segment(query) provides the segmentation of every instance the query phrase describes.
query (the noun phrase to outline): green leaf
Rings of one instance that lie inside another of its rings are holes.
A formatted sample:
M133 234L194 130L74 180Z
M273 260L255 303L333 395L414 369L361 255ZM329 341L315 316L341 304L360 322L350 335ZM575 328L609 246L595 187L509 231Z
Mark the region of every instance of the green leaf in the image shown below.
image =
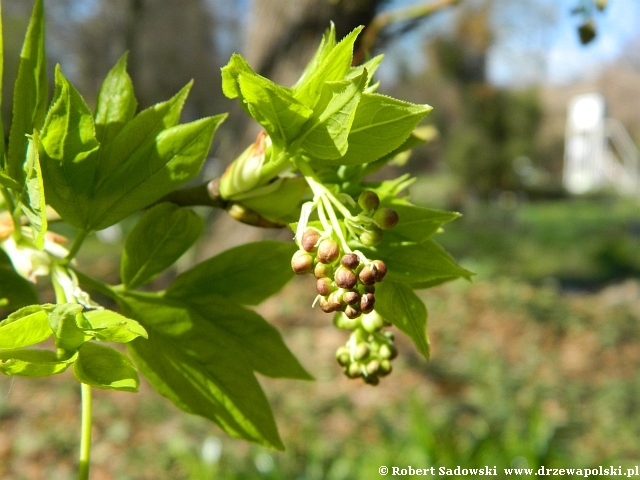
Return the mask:
M320 55L324 58L322 62L318 62L319 66L313 67L313 73L308 74L306 78L292 89L295 97L303 104L316 111L316 104L320 101L326 82L342 81L350 70L353 56L353 48L356 38L363 28L361 25L355 29L327 53L323 50Z
M137 392L139 388L139 379L136 368L129 357L110 347L97 344L93 342L86 342L79 349L77 358L73 367L73 373L80 382L97 388L133 392Z
M83 306L73 303L63 303L65 304L49 305L43 307L47 311L49 324L54 334L56 347L67 350L75 350L92 337L83 331L89 326L85 324L85 319L82 313Z
M92 334L94 338L100 341L110 342L125 343L129 342L138 337L149 338L146 330L136 321L109 310L93 310L85 312L85 316L92 329L84 331Z
M459 278L458 276L452 276L448 277L441 277L430 281L410 283L409 285L415 290L427 289L455 280Z
M428 105L416 105L378 94L363 93L356 110L354 119L348 137L348 150L339 163L345 165L366 163L371 162L387 154L400 146L405 142L419 122L433 109Z
M473 274L467 270L458 266L448 253L432 240L428 240L420 244L389 242L386 231L383 243L374 250L361 248L368 258L377 258L384 261L388 269L387 278L393 281L412 283L429 282L436 279L445 278L453 279L462 277L470 279Z
M46 312L38 305L31 305L23 308L13 313L0 323L0 350L8 350L30 346L41 342L50 337L52 333Z
M323 64L327 57L335 47L336 43L335 32L335 25L331 21L330 28L326 30L319 46L312 58L306 66L298 80L292 89L297 90L313 75L317 73L319 69Z
M386 319L411 338L419 352L428 360L430 349L426 331L427 319L427 311L424 304L413 291L411 287L404 284L386 279L376 287L376 311Z
M27 140L26 135L31 135L34 129L38 130L42 127L48 100L48 83L46 69L46 58L44 40L44 16L42 0L36 0L21 53L17 76L14 86L13 93L12 121L9 137L9 145L7 159L7 173L22 186L24 182L24 172L23 168L27 146Z
M6 299L6 303L2 307L8 310L15 310L21 307L38 303L38 299L31 283L15 272L10 265L0 265L0 299Z
M105 182L112 179L113 172L123 163L140 156L140 151L144 155L154 143L158 134L164 130L178 124L182 108L192 86L191 81L169 100L155 105L144 110L134 117L131 121L127 122L114 138L104 147L106 151L99 153L102 160L97 169L95 185L95 190L99 189Z
M308 190L308 186L304 178L300 177L293 178L285 178L278 180L277 188L267 194L246 198L238 201L244 206L258 213L262 216L272 221L289 220L289 221L297 219L298 215L298 208L302 200L303 196ZM288 219L287 217L293 213L295 218Z
M202 302L211 296L221 296L237 303L248 305L257 305L280 290L294 275L289 266L292 256L296 249L295 244L273 241L261 241L247 244L230 249L201 263L178 276L166 291L166 296Z
M58 65L55 72L56 87L53 101L47 114L40 138L42 149L42 170L47 196L47 200L66 222L78 228L85 228L92 214L90 202L96 168L96 152L98 148L92 114L82 97L63 75Z
M26 160L24 167L25 179L25 184L26 188L23 190L21 207L31 226L33 231L33 239L35 246L41 250L44 248L44 237L48 226L46 214L46 206L42 174L38 151L40 142L38 136L38 132L34 130L33 135L29 136Z
M78 353L76 352L69 356L58 356L54 351L26 349L24 350L19 350L0 352L0 372L9 375L13 375L27 377L44 377L62 373L76 360Z
M11 189L19 193L22 189L22 186L2 170L0 168L0 183L3 187ZM3 157L0 161L4 161ZM0 143L4 141L0 140ZM1 119L0 122L1 125Z
M0 185L7 186L2 182L2 178L5 174L1 171L5 168L5 147L4 128L2 119L0 114L0 132L2 132L0 140ZM1 2L0 4L0 92L4 91L3 90L3 81L4 59L3 30L2 25L2 13ZM2 96L0 93L0 111L2 111ZM10 178L7 174L6 178ZM7 188L13 188L12 186Z
M364 69L368 72L369 84L382 61L385 55L381 54L372 58L363 64L359 66L355 67L351 67L348 73L346 74L345 79L348 79L356 77L363 73Z
M365 71L363 74L348 81L330 82L325 84L313 115L304 127L304 134L301 146L310 157L325 160L339 160L348 150L348 136L361 95L367 81L367 75Z
M204 227L204 222L198 215L189 210L182 209L171 203L163 203L153 207L145 212L129 235L124 246L121 265L121 277L126 289L134 289L144 284L173 264L180 256L188 250L199 237Z
M90 230L100 230L114 224L153 203L190 180L198 174L210 149L213 136L218 126L226 118L225 114L198 120L193 122L169 128L159 133L153 141L144 143L124 162L111 172L110 176L95 193L93 204L94 213L90 225ZM112 145L128 130L126 126Z
M437 233L442 225L455 219L461 216L459 213L429 209L412 205L400 200L396 200L391 202L383 202L383 205L393 208L398 213L399 219L398 224L384 234L400 241L405 240L413 241L419 243L427 240Z
M125 53L107 75L101 86L98 96L95 117L96 138L102 147L111 142L122 129L133 117L138 106L134 94L132 82L126 71L128 53Z
M215 328L213 323L203 318L180 302L162 298L144 298L138 295L124 294L121 308L127 316L137 319L149 332L149 340L136 339L127 346L139 369L157 391L185 411L199 415L214 421L229 434L279 449L283 448L270 407L245 355L246 350L238 349L237 342L218 335L221 330Z
M242 73L238 77L238 82L244 101L247 105L250 115L263 126L275 145L286 147L298 136L304 123L311 117L313 111L299 102L290 94L289 90L255 74L251 75Z
M362 178L375 172L387 164L393 161L397 156L414 148L424 143L427 139L420 135L418 131L423 129L426 127L421 127L413 131L402 144L389 153L374 161L362 166L361 177ZM433 130L429 129L430 133Z

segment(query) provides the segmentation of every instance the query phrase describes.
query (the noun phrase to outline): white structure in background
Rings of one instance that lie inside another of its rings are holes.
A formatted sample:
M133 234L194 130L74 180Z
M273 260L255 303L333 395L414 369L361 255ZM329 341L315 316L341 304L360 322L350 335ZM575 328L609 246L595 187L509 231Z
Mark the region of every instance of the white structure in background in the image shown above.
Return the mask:
M619 121L605 117L605 98L597 92L575 96L569 103L566 131L565 152L563 179L564 186L570 193L580 194L612 185L620 194L640 195L640 153L624 127Z

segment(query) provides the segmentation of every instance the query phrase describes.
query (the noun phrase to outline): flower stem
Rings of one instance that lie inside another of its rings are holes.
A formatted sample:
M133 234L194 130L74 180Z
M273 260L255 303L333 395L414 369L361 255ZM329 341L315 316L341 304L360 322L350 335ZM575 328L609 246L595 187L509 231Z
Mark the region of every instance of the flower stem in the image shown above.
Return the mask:
M78 480L89 480L91 438L91 432L92 422L91 417L92 407L91 388L88 384L81 383L82 407L81 443L80 450L80 456Z
M68 254L63 261L66 263L68 263L75 257L79 250L87 235L87 232L84 230L79 230Z

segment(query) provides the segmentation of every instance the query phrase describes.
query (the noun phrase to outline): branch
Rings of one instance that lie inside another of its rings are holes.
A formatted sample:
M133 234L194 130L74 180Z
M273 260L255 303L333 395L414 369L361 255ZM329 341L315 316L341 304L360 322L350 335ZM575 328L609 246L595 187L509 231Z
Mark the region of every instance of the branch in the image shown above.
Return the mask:
M445 8L458 4L462 0L439 0L434 3L424 4L423 3L399 9L386 11L377 15L364 31L360 46L354 54L353 61L354 66L362 63L369 54L380 31L392 23L414 20L425 18Z

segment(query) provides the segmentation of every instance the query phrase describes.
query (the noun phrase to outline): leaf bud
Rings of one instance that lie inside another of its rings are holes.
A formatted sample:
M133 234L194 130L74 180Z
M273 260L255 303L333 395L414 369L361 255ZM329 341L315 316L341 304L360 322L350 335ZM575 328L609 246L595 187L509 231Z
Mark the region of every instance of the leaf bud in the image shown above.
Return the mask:
M383 234L381 229L377 226L371 225L361 234L359 238L361 243L366 246L371 247L375 247L381 243Z
M356 345L352 353L353 353L353 358L356 360L362 360L368 356L369 354L369 349L366 343L362 342Z
M343 255L341 259L341 265L348 269L353 270L355 270L358 266L360 262L358 257L357 254L352 253L348 253L348 254Z
M317 244L320 238L320 234L317 230L309 229L303 233L301 241L301 245L304 250L311 253L317 251Z
M376 269L375 265L366 265L360 272L358 276L360 280L364 285L369 286L375 284L376 280Z
M376 266L375 278L376 282L381 282L384 278L387 272L387 268L385 263L381 260L375 260L371 263Z
M367 294L362 295L360 301L360 308L363 313L369 313L373 311L374 306L375 302L375 298L373 294L369 293L365 293Z
M372 333L381 329L384 325L384 321L380 315L377 312L373 311L364 315L363 316L361 322L363 327L367 332Z
M332 289L332 282L330 278L324 278L318 279L316 283L316 289L318 294L324 296L328 295L331 293Z
M338 245L336 241L332 239L325 239L319 244L317 253L318 261L325 264L329 264L335 262L338 258L340 254L340 250Z
M317 279L324 278L332 278L334 273L334 268L329 265L321 263L317 263L314 269L314 275Z
M361 314L357 309L352 306L347 306L344 311L344 314L350 319L354 319L358 318Z
M350 289L356 286L358 278L354 272L341 266L336 270L334 279L336 284L341 288Z
M346 304L349 305L354 305L358 304L360 300L360 296L358 292L354 291L348 291L343 294L343 298Z
M359 197L358 201L358 205L365 211L376 210L380 204L380 200L378 196L375 192L371 191L363 191Z
M367 363L366 367L365 367L367 372L369 375L373 375L377 373L380 367L380 363L379 361L374 359Z
M382 229L389 229L393 227L398 223L399 217L396 211L390 208L384 207L377 210L373 217L374 222Z
M295 274L302 275L310 273L313 269L313 256L306 252L302 250L297 250L294 254L292 258L291 265L293 270Z

